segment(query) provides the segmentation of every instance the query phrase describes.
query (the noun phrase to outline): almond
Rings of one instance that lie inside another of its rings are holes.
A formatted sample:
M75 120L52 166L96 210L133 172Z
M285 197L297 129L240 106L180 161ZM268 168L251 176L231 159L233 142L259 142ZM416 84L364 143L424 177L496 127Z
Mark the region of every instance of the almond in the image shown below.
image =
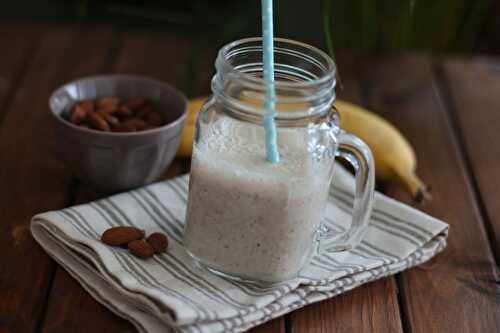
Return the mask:
M109 112L113 112L114 110L118 109L120 103L120 99L116 97L103 97L105 98L101 98L96 101L96 107L97 111Z
M133 128L133 130L138 131L144 130L145 129L147 124L141 119L137 118L133 117L135 118L131 118L123 122L123 125L129 128Z
M153 256L155 251L154 250L152 246L143 240L135 240L128 243L128 248L131 253L136 256L142 258L149 258Z
M168 240L165 234L159 232L155 232L148 236L146 240L153 248L155 253L158 253L165 252L168 246Z
M141 109L146 105L146 101L144 98L140 97L136 97L129 100L125 103L122 105L133 111L135 111Z
M79 126L89 128L102 131L127 132L132 132L152 129L160 126L164 124L163 118L162 114L154 110L151 104L143 97L135 97L123 102L119 97L109 96L94 100L88 99L76 103L68 117L65 114L65 119Z
M88 112L93 112L95 108L95 105L93 100L85 100L81 102L80 101L79 105Z
M119 124L119 119L112 115L106 112L100 111L98 111L99 115L111 126L114 126Z
M89 123L92 128L104 131L110 131L110 127L108 124L101 115L97 112L90 112L87 114L87 118Z
M87 115L88 111L79 104L77 104L74 108L72 112L70 117L70 121L75 124L81 124L85 119Z
M145 234L143 230L133 227L119 226L121 227L115 227L108 229L102 234L101 239L102 242L108 245L115 246L119 246L127 244L132 241L137 240L143 238Z
M136 111L135 114L136 117L144 119L145 116L149 113L153 111L152 107L148 105L144 107L139 110Z
M123 118L129 117L133 115L132 111L129 108L125 106L120 106L120 107L113 111L112 112L111 114L116 117Z

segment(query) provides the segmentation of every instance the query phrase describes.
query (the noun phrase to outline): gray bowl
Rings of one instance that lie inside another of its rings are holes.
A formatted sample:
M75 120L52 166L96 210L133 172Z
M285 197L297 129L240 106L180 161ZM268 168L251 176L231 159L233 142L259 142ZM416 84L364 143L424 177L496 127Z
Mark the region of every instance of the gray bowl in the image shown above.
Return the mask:
M173 159L180 143L181 135L187 112L187 100L183 93L167 84L149 78L127 75L104 75L85 78L69 83L58 89L50 96L49 105L55 119L56 145L59 156L80 180L103 192L116 192L141 186L156 181ZM146 131L123 133L105 132L79 127L62 118L62 114L67 111L78 101L97 98L105 96L115 96L125 99L139 96L151 101L156 110L162 114L167 122L164 126Z

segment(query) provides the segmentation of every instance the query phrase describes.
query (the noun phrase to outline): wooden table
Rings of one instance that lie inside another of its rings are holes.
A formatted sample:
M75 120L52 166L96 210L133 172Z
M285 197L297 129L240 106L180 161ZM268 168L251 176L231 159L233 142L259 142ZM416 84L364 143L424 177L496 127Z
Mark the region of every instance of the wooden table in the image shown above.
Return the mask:
M468 58L431 57L427 54L405 54L388 57L366 57L344 56L339 60L344 86L339 97L358 103L378 112L398 126L414 146L419 160L419 173L433 188L434 201L421 209L451 224L448 249L432 262L397 275L374 282L335 298L306 307L256 328L252 332L294 333L341 332L500 332L500 291L497 264L500 253L500 59L476 57ZM0 26L0 145L0 332L134 332L134 327L95 301L33 241L29 231L29 219L36 213L65 207L97 198L97 194L82 186L54 156L54 137L47 105L48 95L62 83L83 76L106 72L141 74L161 79L182 89L191 97L208 93L217 46L206 47L199 43L164 33L126 32L107 26L57 26L5 23ZM171 177L189 171L189 160L176 160L164 176ZM411 204L407 194L395 184L385 184L381 187L389 195Z

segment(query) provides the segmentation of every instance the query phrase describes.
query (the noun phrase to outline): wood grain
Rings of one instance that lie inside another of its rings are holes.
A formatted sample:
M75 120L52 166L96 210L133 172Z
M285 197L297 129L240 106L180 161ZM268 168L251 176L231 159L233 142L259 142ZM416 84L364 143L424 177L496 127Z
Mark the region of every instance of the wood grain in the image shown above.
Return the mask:
M393 277L389 277L355 289L332 299L313 304L289 314L291 325L291 332L296 333L365 332L402 332L397 294L397 288ZM341 71L343 90L338 89L340 99L362 104L359 81L356 75L356 59L346 54L338 58L338 66Z
M77 281L70 276L68 272L59 267L54 280L54 286L48 306L47 318L42 332L52 333L63 332L135 332L135 328L129 322L118 317L105 307L93 299L91 295L84 290Z
M59 81L59 63L64 57L64 50L73 35L71 30L60 32L49 28L42 36L42 45L33 55L4 119L0 133L0 160L2 164L0 171L0 181L4 189L0 194L0 209L3 219L1 224L0 241L2 245L2 264L0 268L0 317L7 332L31 332L35 327L45 302L45 297L55 265L36 244L29 234L29 222L31 217L38 212L63 206L66 200L66 194L69 187L69 178L60 164L49 158L53 137L49 129L50 118L46 106L51 87Z
M207 96L212 93L211 88L211 81L215 73L215 62L217 55L218 51L217 47L211 45L207 45L200 47L193 52L198 52L194 60L193 66L195 74L195 80L193 81L190 93L190 98L195 98L201 96Z
M498 142L500 142L500 60L496 58L477 58L471 59L460 58L445 60L440 67L443 75L442 89L450 98L450 112L461 134L461 140L468 158L468 162L474 177L484 208L491 232L492 246L498 263L500 256L500 207L499 203L500 193L500 163Z
M40 35L40 30L33 25L10 23L4 23L0 25L0 40L4 41L9 40L9 46L2 48L2 52L0 66L0 125L7 110L7 106L19 83L22 78L28 62L32 57L32 52L36 46Z
M448 249L436 258L433 263L404 272L399 280L404 308L405 327L414 332L498 332L500 327L500 308L497 301L480 293L469 285L481 283L480 277L485 275L496 279L495 266L471 184L466 171L464 158L461 154L447 116L441 94L437 91L429 57L418 56L392 57L364 62L362 69L363 79L371 107L399 127L413 145L417 153L419 164L418 170L422 178L432 185L434 200L425 207L417 207L451 224ZM390 186L386 189L390 195L400 200L410 203L408 195L398 186Z
M0 209L3 219L1 224L0 243L3 247L2 262L0 269L0 318L8 332L33 332L45 307L47 292L53 276L55 265L31 237L29 231L30 218L35 214L44 211L61 208L66 205L71 186L71 177L62 164L55 159L53 154L54 140L51 117L47 108L48 97L54 88L73 77L95 72L100 65L100 59L88 57L71 57L68 53L78 35L75 30L70 28L62 29L56 27L36 26L42 35L38 48L32 52L32 59L28 62L23 77L9 106L0 131L0 182L4 190L0 192ZM11 39L23 39L22 35L12 34ZM86 50L79 50L80 56Z
M303 332L312 333L357 332L403 332L399 315L397 295L394 278L389 278L369 283L332 299L313 304L298 310L290 314L291 322L291 333Z
M284 333L286 328L285 327L285 323L284 319L281 317L272 320L254 328L248 331L248 333Z
M190 43L186 39L165 33L125 32L120 43L120 54L114 66L114 71L118 73L127 73L143 75L164 81L184 91L188 80L187 75L189 72L188 63L190 48Z

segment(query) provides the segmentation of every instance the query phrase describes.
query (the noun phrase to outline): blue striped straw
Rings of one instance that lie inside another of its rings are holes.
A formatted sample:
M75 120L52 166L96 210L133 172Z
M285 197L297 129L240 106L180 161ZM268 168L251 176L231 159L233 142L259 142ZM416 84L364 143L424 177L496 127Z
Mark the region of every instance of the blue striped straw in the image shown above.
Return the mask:
M263 45L264 79L266 83L266 95L265 106L268 112L264 117L263 125L265 130L266 150L266 154L267 160L273 163L279 162L279 155L277 145L277 136L274 118L276 114L275 105L275 99L276 99L274 83L274 60L273 25L273 0L262 0L262 21Z

